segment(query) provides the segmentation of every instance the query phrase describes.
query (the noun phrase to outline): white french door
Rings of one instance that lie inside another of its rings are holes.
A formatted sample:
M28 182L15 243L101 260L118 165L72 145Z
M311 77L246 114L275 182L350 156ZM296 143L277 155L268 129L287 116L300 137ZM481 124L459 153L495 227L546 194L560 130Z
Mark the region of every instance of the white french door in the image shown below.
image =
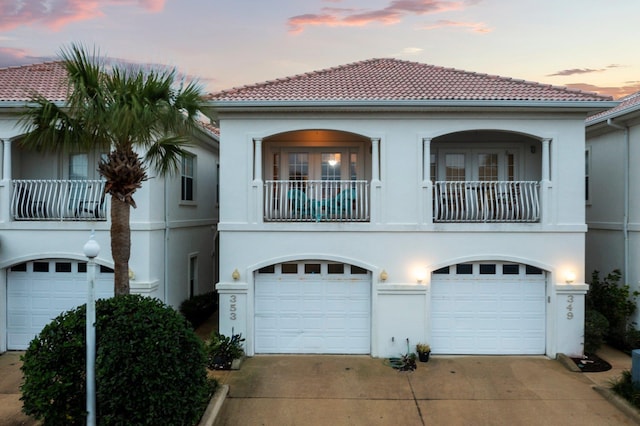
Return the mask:
M516 153L502 150L472 150L468 151L458 150L441 151L441 155L432 155L432 174L436 180L443 181L511 181L516 180Z

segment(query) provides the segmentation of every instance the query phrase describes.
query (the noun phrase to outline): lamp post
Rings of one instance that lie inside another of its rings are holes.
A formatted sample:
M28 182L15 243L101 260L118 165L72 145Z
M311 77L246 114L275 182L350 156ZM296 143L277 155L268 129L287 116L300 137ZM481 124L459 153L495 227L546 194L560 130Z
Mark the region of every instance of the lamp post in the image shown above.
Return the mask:
M96 422L96 412L95 408L96 402L95 377L95 359L96 355L95 342L95 319L96 315L95 308L95 259L98 255L100 250L100 246L94 239L94 232L92 229L90 238L85 244L83 248L84 254L88 259L87 270L88 294L86 313L86 394L87 426L95 426Z

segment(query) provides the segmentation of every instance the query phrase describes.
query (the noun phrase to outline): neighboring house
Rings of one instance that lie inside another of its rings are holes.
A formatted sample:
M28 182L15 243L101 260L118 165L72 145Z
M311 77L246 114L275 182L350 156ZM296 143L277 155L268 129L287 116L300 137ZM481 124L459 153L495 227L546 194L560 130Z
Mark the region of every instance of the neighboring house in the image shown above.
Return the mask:
M113 265L110 243L110 196L103 196L104 183L97 172L97 164L103 152L79 152L43 155L25 150L19 144L23 130L17 123L31 92L37 91L64 106L66 90L66 72L59 62L0 69L0 145L2 152L0 166L0 350L24 349L45 324L60 313L85 302L87 297L86 264L83 248L93 229L101 249L98 256L97 297L113 296ZM210 291L217 280L215 243L218 212L217 188L218 144L217 130L204 128L194 133L193 144L187 148L192 156L184 157L180 174L167 179L154 176L154 170L148 170L150 178L134 195L138 208L131 210L131 292L156 297L175 307L190 296Z
M590 116L586 121L586 219L588 227L586 250L586 274L589 278L596 269L602 278L615 269L619 269L622 274L621 283L629 284L632 291L640 291L640 264L637 260L640 255L640 196L640 169L635 160L640 158L640 91L620 100L619 105L602 113ZM640 312L636 312L636 322L639 318Z
M417 342L430 342L433 354L581 354L583 350L585 232L583 151L585 142L584 121L588 115L617 105L609 98L559 87L391 59L374 59L215 93L210 96L211 114L219 123L221 143L220 282L220 329L223 334L242 333L249 353L351 353L385 357L413 351Z

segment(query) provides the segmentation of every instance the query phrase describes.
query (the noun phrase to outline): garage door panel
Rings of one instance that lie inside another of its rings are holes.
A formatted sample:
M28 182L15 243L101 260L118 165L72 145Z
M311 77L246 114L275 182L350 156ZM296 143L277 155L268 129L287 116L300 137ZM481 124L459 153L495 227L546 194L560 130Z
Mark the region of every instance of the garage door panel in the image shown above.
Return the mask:
M345 353L362 354L370 353L370 329L371 281L369 274L347 279L342 274L314 274L313 278L302 275L297 276L269 273L263 275L257 272L255 283L255 353L322 353L341 354ZM265 317L274 317L266 322ZM288 280L283 284L283 279Z
M454 274L443 276L434 274L432 278L431 294L432 349L434 353L451 354L543 354L545 350L545 328L546 292L544 275L529 276L522 274L518 276L482 275L466 275L460 278Z
M67 261L73 264L72 270L77 272L55 272L55 268L50 268L49 272L34 272L31 266L32 262L28 263L27 272L21 271L8 271L7 297L7 348L13 350L25 350L29 343L42 329L46 325L63 312L73 309L87 302L87 285L85 272L78 272L77 261ZM98 272L96 276L95 297L99 299L113 297L113 274Z

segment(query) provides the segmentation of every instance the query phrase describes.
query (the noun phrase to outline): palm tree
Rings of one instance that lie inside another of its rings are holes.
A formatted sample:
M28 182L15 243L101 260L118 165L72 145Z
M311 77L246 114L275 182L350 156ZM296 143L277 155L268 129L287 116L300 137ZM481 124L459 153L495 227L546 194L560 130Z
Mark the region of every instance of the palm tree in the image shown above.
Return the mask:
M105 193L111 194L111 247L114 264L114 295L129 294L129 262L131 249L130 232L130 207L137 207L132 196L147 178L147 166L153 167L159 176L170 175L178 171L185 147L203 109L203 94L199 85L192 82L176 88L176 70L149 70L120 65L112 66L109 70L95 49L89 54L84 46L73 44L68 48L62 48L60 56L68 74L69 89L66 103L62 108L39 94L32 94L33 106L27 109L21 121L26 133L21 143L25 148L45 152L100 149L111 153L101 161L98 170L105 180ZM138 152L144 153L143 159Z

